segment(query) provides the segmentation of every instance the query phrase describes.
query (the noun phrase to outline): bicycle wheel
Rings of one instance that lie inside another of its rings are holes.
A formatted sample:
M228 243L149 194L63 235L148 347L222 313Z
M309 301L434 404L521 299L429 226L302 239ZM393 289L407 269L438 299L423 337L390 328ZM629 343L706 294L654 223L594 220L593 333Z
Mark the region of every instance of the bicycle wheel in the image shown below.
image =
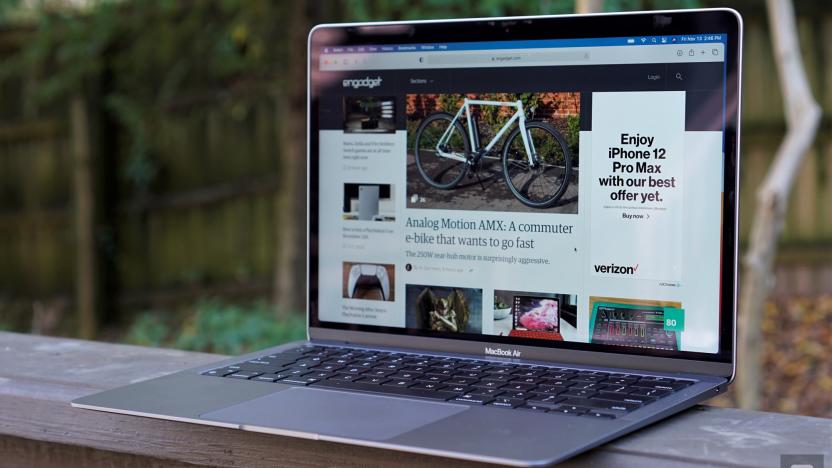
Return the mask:
M441 156L437 151L438 143L453 120L453 115L443 112L439 112L430 115L421 123L417 130L413 148L416 165L421 176L432 186L441 189L450 189L457 185L469 170L466 162ZM463 127L459 122L455 122L449 138L443 148L443 152L452 152L467 158L470 153L470 146Z
M534 147L537 164L530 164L519 126L513 130L507 138L503 151L503 170L506 183L513 195L524 204L533 208L547 208L556 204L566 191L571 177L571 154L563 137L553 126L545 122L526 122L527 134Z

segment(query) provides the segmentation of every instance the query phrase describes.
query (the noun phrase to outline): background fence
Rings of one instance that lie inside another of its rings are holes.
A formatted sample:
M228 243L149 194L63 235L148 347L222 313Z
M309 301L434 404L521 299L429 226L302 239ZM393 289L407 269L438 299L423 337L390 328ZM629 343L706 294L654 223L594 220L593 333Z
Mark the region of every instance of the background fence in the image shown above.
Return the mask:
M279 95L266 88L237 92L220 90L168 106L153 123L153 180L140 190L130 189L130 163L119 126L93 115L93 144L106 156L97 160L100 203L94 233L104 309L117 318L132 310L187 303L207 294L246 298L267 296L272 289L277 245L276 228L283 220L275 205L280 191L281 144ZM30 93L32 77L23 74L4 81L0 93L0 300L6 327L19 326L30 316L12 310L67 309L66 319L72 324L77 259L73 187L72 127L67 101L41 108ZM824 109L822 132L803 168L791 202L779 266L778 296L819 294L832 286L832 140L829 136L832 86L832 5L822 2L797 2L805 62L816 94ZM766 22L760 11L747 9L743 94L742 239L747 238L756 187L762 179L784 131L782 105ZM0 60L16 53L34 31L25 27L0 31ZM103 97L92 92L83 97L93 105Z

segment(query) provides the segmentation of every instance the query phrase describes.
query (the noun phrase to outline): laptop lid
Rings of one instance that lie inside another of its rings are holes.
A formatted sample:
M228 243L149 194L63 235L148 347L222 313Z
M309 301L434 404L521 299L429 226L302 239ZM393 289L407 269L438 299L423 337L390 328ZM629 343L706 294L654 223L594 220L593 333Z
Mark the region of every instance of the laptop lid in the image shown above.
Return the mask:
M733 377L735 350L741 18L731 9L711 9L644 13L329 25L317 26L309 36L309 334L312 339L655 370L696 372ZM377 185L390 194L381 216L344 216L346 186ZM390 293L369 299L346 294L354 265L375 265L361 280L388 286Z

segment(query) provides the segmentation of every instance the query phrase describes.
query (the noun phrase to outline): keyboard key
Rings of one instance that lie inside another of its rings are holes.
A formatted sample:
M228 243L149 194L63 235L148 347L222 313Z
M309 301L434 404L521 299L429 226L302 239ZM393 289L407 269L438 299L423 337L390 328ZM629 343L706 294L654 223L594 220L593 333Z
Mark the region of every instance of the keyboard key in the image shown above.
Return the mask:
M597 375L585 375L579 374L570 378L570 381L577 382L577 381L590 382L599 382L605 380L607 376Z
M516 399L521 399L525 400L533 396L530 392L518 391L505 391L499 395L502 397ZM506 390L505 388L500 390Z
M472 389L473 388L465 385L458 385L450 384L446 386L445 391L449 391L461 393L466 393L471 391ZM449 382L445 382L446 385Z
M313 378L321 380L329 378L337 374L335 374L327 372L319 372L316 370L304 375L305 378Z
M530 393L538 395L559 395L565 392L568 389L548 386L538 386L538 387L530 391Z
M202 373L202 375L224 377L234 373L238 371L234 369L222 368L224 369L216 369L208 371Z
M638 388L628 395L637 396L642 396L658 398L671 394L671 391L661 389L649 388Z
M244 362L236 365L239 369L247 371L270 372L276 372L289 366L290 363L272 361L252 360L253 361Z
M598 393L593 390L583 390L569 389L561 394L563 396L569 397L588 398Z
M316 370L330 372L334 372L344 367L343 365L327 362L317 367Z
M486 371L487 374L494 375L503 375L507 376L510 375L513 370L513 368L508 366L500 366L492 368Z
M491 406L495 406L507 408L514 408L525 404L525 401L521 399L516 399L508 398L498 397L488 404Z
M502 387L507 384L501 382L489 381L481 381L470 384L470 386L478 388L497 389Z
M302 377L303 378L291 377L287 377L276 382L283 384L305 386L319 381L319 379Z
M551 395L546 396L542 396L538 395L531 398L527 401L527 404L532 405L544 405L552 406L566 400L566 397Z
M413 385L408 388L420 390L438 390L446 387L440 383L418 381Z
M331 381L351 381L356 380L362 377L361 375L353 374L337 374L326 380Z
M261 372L243 371L239 371L230 375L227 377L239 379L244 379L244 380L261 375L262 374Z
M616 401L628 403L641 404L646 404L656 400L655 398L644 396L638 396L629 394L607 393L601 392L597 395L590 398L593 399L602 399L612 401Z
M368 384L380 385L390 380L384 377L363 377L355 381L358 382Z
M471 387L470 391L466 393L468 393L483 396L494 396L501 395L504 391L501 389L491 389L476 387Z
M377 377L386 377L390 379L403 380L415 380L423 375L417 372L393 372L385 376L381 375L374 371L372 371L363 375L374 375Z
M490 374L486 374L480 381L488 381L501 382L505 383L511 380L513 376L509 375Z
M381 385L395 387L406 388L414 384L416 382L409 380L393 379L388 381Z
M641 404L628 403L605 400L597 399L580 399L570 398L563 401L562 404L568 406L578 406L591 408L612 410L624 412L629 412L637 409L641 407Z
M546 379L542 381L541 387L553 387L565 389L571 387L575 383L567 381L555 380Z
M287 376L280 376L277 374L264 374L251 378L250 380L265 382L274 382L282 378L284 378Z
M626 386L614 385L605 385L598 388L598 391L604 393L627 394L634 390L634 388Z
M511 380L511 383L524 383L536 385L540 383L541 379L538 377L522 377L520 378L515 378Z
M607 413L599 412L591 410L587 412L580 415L586 417L594 417L600 419L615 419L616 417L615 415Z
M476 379L460 377L453 377L444 383L447 383L445 384L458 385L469 385L472 383L474 383L478 381Z
M626 386L637 381L636 379L622 378L610 378L612 379L607 379L601 382L606 385L615 386Z
M445 382L443 381L449 380L449 377L435 375L425 374L426 375L419 376L414 379L419 382L438 383Z
M492 397L470 394L471 393L458 396L451 400L453 402L469 404L474 405L483 405L492 401L493 399Z
M597 383L593 383L582 381L578 381L576 382L572 382L572 385L570 386L570 390L596 390L596 391L604 385Z
M524 392L535 388L535 385L531 384L515 383L510 383L501 388L507 391L520 391Z
M578 415L584 414L589 411L589 408L584 407L580 406L570 405L560 405L549 411L554 412L565 414Z

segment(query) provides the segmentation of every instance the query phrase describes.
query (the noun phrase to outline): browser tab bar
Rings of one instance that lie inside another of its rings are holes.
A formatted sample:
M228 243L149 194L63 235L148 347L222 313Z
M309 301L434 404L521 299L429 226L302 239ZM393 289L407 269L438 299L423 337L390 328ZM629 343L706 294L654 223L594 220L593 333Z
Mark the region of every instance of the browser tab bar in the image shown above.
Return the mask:
M464 67L471 68L531 66L630 64L724 62L724 44L718 42L708 43L662 44L659 36L656 45L645 47L640 45L622 46L576 47L477 50L446 50L447 45L402 45L381 47L396 47L396 52L380 54L354 51L353 53L323 54L318 58L321 71L338 71L448 68Z

